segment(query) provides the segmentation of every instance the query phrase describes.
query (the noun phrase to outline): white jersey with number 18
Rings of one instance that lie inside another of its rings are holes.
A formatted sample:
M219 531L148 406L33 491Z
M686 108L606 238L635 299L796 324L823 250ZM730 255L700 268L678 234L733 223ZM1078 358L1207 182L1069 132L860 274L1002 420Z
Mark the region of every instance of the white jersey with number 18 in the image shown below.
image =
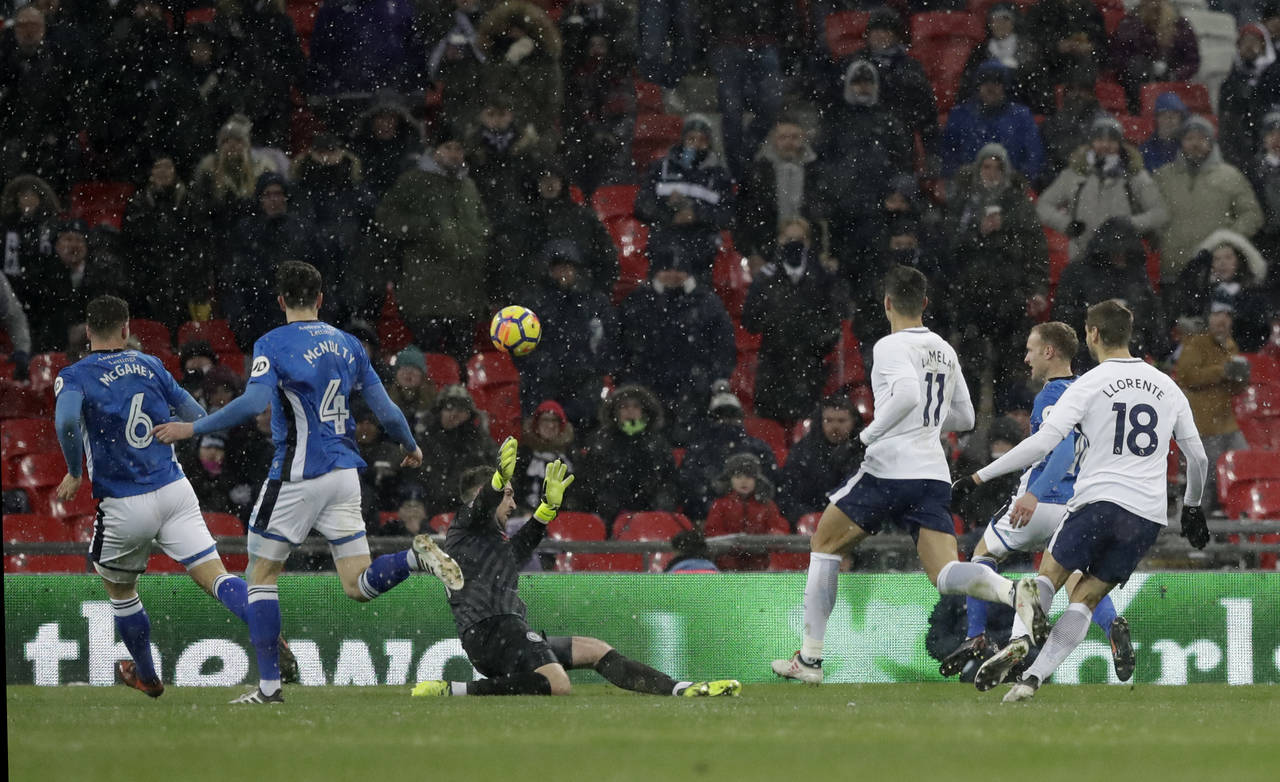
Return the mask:
M1171 377L1138 358L1106 360L1073 383L1058 400L1041 426L1060 440L1074 429L1084 438L1083 454L1077 475L1074 494L1066 506L1072 511L1092 502L1110 501L1137 515L1163 525L1167 524L1167 457L1171 439L1184 440L1198 436L1187 398Z
M875 419L860 435L867 446L862 468L869 474L886 479L929 479L950 482L950 469L940 438L943 432L967 430L973 426L974 410L955 350L943 338L923 326L899 331L878 340L874 347L871 382L875 403Z

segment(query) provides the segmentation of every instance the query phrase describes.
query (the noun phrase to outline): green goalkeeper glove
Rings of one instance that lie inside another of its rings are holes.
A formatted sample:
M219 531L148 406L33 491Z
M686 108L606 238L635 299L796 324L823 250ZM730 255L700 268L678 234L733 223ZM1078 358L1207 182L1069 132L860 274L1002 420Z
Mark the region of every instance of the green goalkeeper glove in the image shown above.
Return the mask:
M559 508L563 501L565 490L576 480L574 475L569 474L567 466L557 459L547 466L544 481L544 487L543 500L533 514L540 522L547 524L555 518Z
M517 458L518 444L516 438L509 436L501 443L499 451L498 468L492 476L491 485L495 491L502 491L510 481L514 471Z

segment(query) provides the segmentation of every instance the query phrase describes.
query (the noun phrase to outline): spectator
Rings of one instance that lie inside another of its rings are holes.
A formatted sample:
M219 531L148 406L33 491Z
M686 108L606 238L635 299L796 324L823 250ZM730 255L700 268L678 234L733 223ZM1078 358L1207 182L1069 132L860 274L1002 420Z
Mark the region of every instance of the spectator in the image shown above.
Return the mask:
M835 279L819 262L808 222L801 218L790 218L783 223L771 263L765 265L751 283L742 314L742 325L748 332L762 334L755 388L755 408L758 415L790 425L810 411L826 379L825 358L840 336L840 312L834 295Z
M361 163L366 186L378 197L383 196L404 171L413 165L412 157L419 152L422 141L421 129L394 91L383 90L375 94L372 106L357 120L350 147Z
M142 133L144 140L151 150L169 150L174 161L185 173L192 170L226 118L238 108L242 87L235 72L226 67L219 37L209 24L196 24L186 28L184 51L160 77L154 102L150 106Z
M964 522L966 529L977 529L985 525L1018 488L1020 475L1013 473L982 484L952 506ZM963 470L975 469L1005 454L1028 435L1020 423L1012 417L1003 416L994 420L985 438L978 438L957 461L956 469L959 474L966 474Z
M161 152L154 155L146 184L131 197L123 217L122 238L127 251L129 281L146 281L149 294L138 316L159 320L174 331L192 317L191 302L210 302L215 276L206 256L203 241L194 224L189 189L178 178L175 160L167 153Z
M411 47L415 11L411 0L324 0L317 13L311 41L309 80L312 92L324 95L347 93L370 93L381 88L404 90L409 87Z
M701 115L691 114L684 119L681 142L673 147L664 158L652 164L637 193L634 209L637 218L650 225L649 253L665 252L680 258L701 284L709 285L720 232L730 227L735 208L732 178L712 146L712 130L709 121Z
M1046 170L1042 172L1041 180L1048 183L1070 164L1071 158L1079 147L1089 143L1094 120L1103 113L1096 95L1096 79L1092 73L1078 72L1063 86L1061 106L1046 119L1040 128L1046 155Z
M14 14L11 28L0 33L0 98L5 108L0 114L0 180L6 181L20 173L35 174L61 190L66 182L66 174L75 134L72 128L74 90L71 79L72 70L65 54L46 39L47 29L43 12L34 5L25 5Z
M1261 123L1262 147L1252 164L1250 177L1264 214L1264 223L1254 238L1255 245L1270 262L1268 278L1261 281L1263 286L1275 292L1280 290L1280 277L1277 273L1280 263L1280 110L1266 114Z
M1213 124L1201 117L1193 116L1184 123L1178 159L1155 172L1155 178L1170 214L1170 220L1163 232L1161 242L1161 284L1173 284L1203 239L1215 230L1225 228L1249 238L1262 226L1262 216L1260 206L1247 179L1235 167L1223 162L1216 146Z
M14 294L13 290L6 276L0 275L0 318L11 345L8 361L13 365L13 379L19 381L27 380L30 374L28 370L31 353L31 337L28 319L21 303Z
M643 79L673 89L688 71L697 50L695 23L695 9L693 0L639 0L637 11L638 33L638 72Z
M729 457L725 462L723 471L715 483L714 489L719 496L710 507L703 532L708 538L736 534L763 535L790 534L793 529L774 501L774 486L764 475L759 459L750 453L740 453ZM759 571L769 569L769 557L768 553L748 553L736 548L715 558L718 569L733 571Z
M995 59L1012 72L1010 87L1012 99L1026 105L1036 114L1051 114L1052 110L1051 92L1044 87L1044 75L1041 70L1042 55L1034 38L1023 30L1022 17L1016 6L1005 2L999 2L988 7L986 21L987 38L974 46L966 63L958 94L965 100L976 90L976 73L983 63Z
M1242 168L1253 158L1259 141L1260 120L1265 113L1271 110L1271 103L1277 96L1268 94L1268 85L1264 75L1276 61L1276 52L1264 27L1257 24L1247 24L1240 28L1232 69L1220 87L1218 102L1218 117L1221 149L1223 156L1230 164Z
M279 264L288 260L306 261L327 272L337 272L331 246L322 240L314 223L291 207L289 187L281 175L268 171L258 178L254 192L258 207L253 215L240 221L232 238L232 259L221 281L220 302L242 349L247 353L260 336L281 323L283 316L276 302L275 275ZM340 311L341 304L331 295L325 303L328 312ZM338 283L333 273L325 273L329 288Z
M53 253L55 223L62 208L57 196L49 184L35 175L20 175L8 181L0 195L0 225L3 231L3 271L19 300L30 316L38 282L36 275Z
M991 346L990 368L996 390L1004 387L1021 368L1024 336L1032 321L1048 312L1048 259L1046 242L1030 205L1023 182L1011 169L998 144L984 146L974 165L955 177L956 205L960 211L953 231L951 284L954 295L948 296L954 315L954 326L961 334L959 346L964 364L976 378L982 373L976 368L986 363L988 341Z
M392 370L383 358L377 333L374 328L368 321L354 317L342 329L358 339L365 350L374 371L384 383L389 383L393 374Z
M1045 226L1066 235L1070 240L1070 258L1075 259L1083 252L1089 238L1103 221L1111 217L1127 217L1140 234L1151 234L1163 228L1169 217L1156 183L1142 165L1141 155L1136 148L1124 141L1122 127L1116 119L1103 114L1093 121L1088 145L1075 150L1068 167L1042 193L1036 204L1036 213Z
M1211 312L1208 319L1208 333L1190 336L1185 340L1176 365L1176 376L1190 403L1195 424L1204 444L1211 468L1208 472L1204 497L1205 510L1212 511L1217 505L1216 467L1220 457L1228 451L1247 449L1248 444L1239 429L1232 405L1232 397L1248 387L1249 366L1232 336L1232 313L1228 308Z
M584 428L591 427L602 395L604 377L614 371L618 323L607 296L587 285L588 276L578 245L568 240L553 240L543 247L538 265L544 270L541 278L523 292L543 325L543 337L537 351L515 361L520 370L521 394L525 416L537 414L532 405L540 400L555 400L575 425Z
M516 469L513 479L516 503L530 513L538 507L543 497L543 484L547 465L558 459L573 471L576 452L574 445L575 429L567 417L563 408L555 401L548 399L537 405L532 415L525 418ZM561 510L577 510L576 499L566 498L567 504Z
M690 273L689 266L668 251L651 250L651 280L628 295L620 307L620 361L618 380L628 383L647 382L673 416L678 427L677 442L681 442L693 421L700 415L714 380L729 378L736 360L733 326L721 300Z
M244 384L241 375L243 371L243 366L233 369L223 364L216 364L208 369L204 374L201 383L201 393L196 395L209 413L215 412L225 406L242 392Z
M1146 253L1136 230L1127 218L1115 217L1104 221L1088 243L1084 256L1066 268L1057 286L1052 316L1054 320L1066 322L1077 329L1083 346L1083 324L1088 307L1107 299L1120 299L1134 314L1134 329L1131 347L1133 355L1163 357L1167 350L1166 324L1161 303L1152 286L1146 270ZM1089 364L1082 350L1081 357L1085 364Z
M205 156L197 166L190 189L193 213L198 218L206 231L215 251L222 252L237 223L254 212L255 187L261 175L271 170L270 164L262 158L254 155L251 148L250 125L245 117L238 115L228 120L218 132L215 152Z
M409 482L400 488L395 515L384 523L379 523L375 528L377 536L412 536L422 533L429 533L427 503L428 495L427 490L418 482Z
M398 352L392 361L393 377L387 388L388 395L405 415L417 436L422 436L431 422L437 391L435 383L427 376L425 355L418 347L410 345Z
M242 87L242 109L251 120L258 136L271 146L282 147L289 141L291 110L291 90L305 90L306 63L297 32L286 8L286 0L217 0L218 11L212 25L231 51L230 65L238 74Z
M1149 82L1189 82L1199 69L1200 61L1199 49L1195 31L1170 0L1139 0L1136 6L1121 21L1112 38L1110 52L1112 65L1120 82L1128 94L1130 107L1136 114L1139 107L1139 93L1142 85Z
M485 13L485 4L478 0L452 0L451 6L441 3L437 4L434 15L425 19L424 29L427 78L442 89L441 121L448 124L456 124L475 114L481 107L478 102L483 94L480 87L481 74L487 58L477 42L476 31Z
M1027 106L1007 100L1009 71L997 61L990 61L979 68L976 74L977 88L976 97L953 108L944 131L941 148L944 175L951 176L957 168L971 160L981 147L990 143L999 143L1006 149L1013 167L1030 179L1035 179L1041 171L1044 153L1038 129Z
M54 257L44 259L36 272L36 283L30 294L32 302L39 306L39 312L31 317L34 347L37 352L58 351L65 345L70 327L81 322L88 302L100 294L119 295L124 292L121 270L113 257L99 251L91 251L88 226L81 219L63 223L54 233Z
M1153 172L1176 159L1179 150L1182 126L1190 113L1182 99L1175 92L1165 92L1158 96L1154 104L1155 125L1152 136L1140 147L1144 165L1148 171Z
M697 530L685 530L676 534L669 542L676 553L666 566L664 573L718 573L718 569L710 559L711 555L705 539Z
M648 389L637 385L622 385L615 389L599 408L599 427L588 441L581 464L582 484L591 495L592 506L611 530L615 518L623 511L676 510L678 480L671 444L663 433L664 417L660 402Z
M828 113L822 145L818 154L820 176L814 211L829 222L832 247L840 262L842 273L854 290L871 283L863 272L869 262L867 248L873 246L880 228L873 216L882 197L885 183L911 169L911 144L908 132L880 99L880 78L875 67L860 59L850 65L844 75L843 102Z
M880 8L871 13L865 35L867 43L865 56L876 68L879 80L879 100L899 121L906 130L909 147L911 134L919 134L926 156L926 172L930 173L937 166L932 162L938 154L938 114L933 89L920 62L908 54L902 43L905 35L901 17L889 8Z
M405 172L384 196L375 214L395 285L400 311L414 336L415 343L428 350L440 349L464 365L471 353L474 323L488 303L484 292L489 225L476 185L467 174L463 146L458 138L445 132L432 153L422 158L419 167Z
M719 382L712 389L707 420L690 443L680 469L683 492L683 511L692 519L704 519L715 496L713 485L729 457L741 453L754 455L763 467L764 475L776 484L776 461L772 449L761 440L748 434L743 423L744 412L740 400L729 388L727 382Z
M797 120L785 117L777 122L765 143L756 155L740 184L737 218L734 233L736 249L751 258L758 268L771 253L778 229L786 219L809 217L816 210L815 195L819 179L817 157L806 136L806 131Z
M1107 39L1103 15L1092 0L1039 0L1027 11L1027 27L1042 53L1041 72L1047 75L1049 83L1046 89L1070 80L1074 73L1081 71L1096 73L1107 63Z
M1269 306L1260 284L1267 276L1268 264L1254 245L1242 236L1226 230L1217 230L1206 239L1179 278L1176 290L1180 297L1176 315L1202 319L1214 312L1225 311L1233 314L1234 332L1242 349L1247 352L1260 351L1269 339L1271 330Z
M516 116L515 103L510 95L491 92L476 121L466 128L464 144L469 173L477 188L487 210L496 235L502 235L511 229L528 209L533 194L528 186L537 168L555 149L549 138L541 136L534 124Z
M619 0L576 0L561 16L560 31L564 40L565 108L561 124L571 179L590 195L601 183L633 181L635 175L631 154L636 112L636 91L632 73L635 65L634 28L628 7Z
M275 452L271 429L271 407L269 406L249 422L233 429L226 434L227 452L227 468L236 483L232 496L237 505L251 508L256 500L257 493L264 482L262 477L269 468ZM240 519L248 521L248 514L242 514Z
M794 525L806 514L822 512L828 503L827 494L856 471L861 462L863 447L856 435L861 426L860 418L846 393L823 397L811 421L809 430L801 440L793 445L780 472L779 506L784 514Z
M206 435L199 439L197 449L185 449L187 457L182 460L183 471L194 490L202 511L207 512L239 514L244 510L230 499L236 482L227 468L226 440L220 435Z
M929 244L932 238L913 217L903 216L890 222L876 244L863 275L864 284L852 288L852 320L865 358L870 359L874 343L888 334L888 323L883 314L883 293L880 281L895 264L916 268L926 276L932 289L938 289L946 280L940 257L945 248ZM948 331L948 316L943 307L931 308L923 314L925 324L930 328L944 333Z
M429 515L454 511L460 503L458 492L460 478L467 468L496 464L496 446L485 430L479 413L465 387L461 385L451 385L442 389L435 399L435 413L419 443L425 453L421 474L427 489L427 509Z
M556 25L540 6L524 0L506 0L485 15L477 31L477 40L485 58L481 80L481 89L485 95L504 93L513 97L515 114L525 122L532 123L541 136L553 140L563 107L562 78L560 63L562 45Z
M743 3L738 0L700 0L707 40L709 65L716 77L718 105L721 114L726 163L736 178L741 176L780 112L783 96L780 44L788 26L787 12L780 3ZM744 114L748 109L754 113L750 124L744 127Z
M367 404L361 398L352 406L351 415L355 423L354 437L361 458L367 465L361 476L362 486L369 496L363 498L372 506L371 510L380 512L394 508L408 493L416 491L416 499L421 502L423 492L416 482L403 480L401 464L403 456L400 446L384 435L377 419Z
M191 340L180 345L178 354L179 364L181 370L180 385L207 409L207 403L203 397L205 377L210 370L218 364L219 358L207 340Z

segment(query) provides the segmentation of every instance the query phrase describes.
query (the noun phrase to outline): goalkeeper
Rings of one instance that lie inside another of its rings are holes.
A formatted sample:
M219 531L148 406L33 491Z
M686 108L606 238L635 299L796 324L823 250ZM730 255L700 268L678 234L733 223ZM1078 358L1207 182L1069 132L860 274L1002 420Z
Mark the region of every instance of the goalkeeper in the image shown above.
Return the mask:
M484 695L565 695L571 690L567 669L592 668L617 687L643 693L692 697L739 694L741 687L738 681L678 682L660 671L625 657L599 639L576 636L547 636L531 630L525 620L526 606L517 593L519 569L542 540L574 478L558 459L547 466L542 501L531 519L508 541L504 533L506 520L515 506L511 481L517 457L517 441L509 436L500 446L498 471L491 473L484 467L467 470L461 478L460 495L464 502L449 529L444 548L462 569L465 586L449 593L449 602L464 650L477 671L489 678L468 682L425 681L414 686L413 696Z

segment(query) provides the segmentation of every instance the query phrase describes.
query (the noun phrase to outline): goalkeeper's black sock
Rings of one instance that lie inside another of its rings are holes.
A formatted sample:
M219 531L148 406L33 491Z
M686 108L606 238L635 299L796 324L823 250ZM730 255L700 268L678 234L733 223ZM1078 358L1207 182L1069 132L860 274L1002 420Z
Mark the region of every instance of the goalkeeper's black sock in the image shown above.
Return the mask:
M640 662L629 659L612 649L595 664L594 670L612 684L622 689L654 695L673 695L679 683L669 676Z
M487 695L501 696L506 695L552 695L551 685L548 679L540 673L530 671L508 675L490 679L482 679L466 683L466 695Z

